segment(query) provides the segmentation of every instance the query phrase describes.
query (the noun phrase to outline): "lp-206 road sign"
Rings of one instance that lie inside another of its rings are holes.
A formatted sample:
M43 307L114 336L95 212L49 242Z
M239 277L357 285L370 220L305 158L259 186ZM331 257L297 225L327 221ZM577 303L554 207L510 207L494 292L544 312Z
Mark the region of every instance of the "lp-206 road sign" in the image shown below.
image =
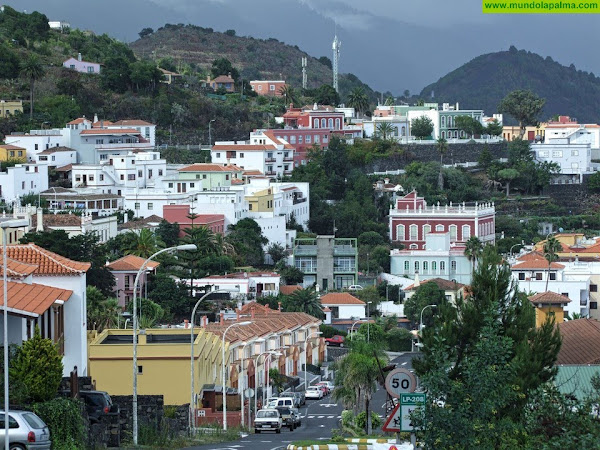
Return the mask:
M414 428L410 415L415 409L425 404L426 398L426 394L422 393L405 393L400 395L400 402L394 409L388 417L382 428L383 431L390 432L412 432Z

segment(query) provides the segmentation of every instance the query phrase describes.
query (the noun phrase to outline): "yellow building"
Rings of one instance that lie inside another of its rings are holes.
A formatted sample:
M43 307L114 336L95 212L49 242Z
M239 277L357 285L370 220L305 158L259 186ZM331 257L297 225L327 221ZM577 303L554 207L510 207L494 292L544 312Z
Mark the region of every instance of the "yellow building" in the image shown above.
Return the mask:
M26 149L24 148L12 145L0 145L0 162L14 161L19 163L26 162Z
M536 327L540 327L546 320L549 316L553 316L557 325L563 322L565 317L564 308L571 301L567 296L548 291L546 292L536 294L528 298L536 308Z
M597 260L600 256L600 241L593 239L586 239L584 233L560 233L553 236L562 245L562 250L556 253L560 259L578 258L583 261L588 260ZM543 256L543 247L547 240L543 240L534 245L534 251L537 252Z
M140 335L137 349L138 375L138 395L163 395L165 405L182 405L190 402L190 355L190 329L149 329ZM132 330L110 329L92 337L88 350L89 366L89 373L95 383L97 389L105 391L112 395L131 395L133 390L132 357L133 357ZM195 391L200 392L204 384L218 384L221 376L221 340L216 335L201 328L195 328L194 354L195 362ZM226 347L226 359L230 356Z
M532 141L539 137L543 140L545 137L545 127L549 124L545 122L540 124L537 126L527 126L525 129L525 133L523 139L527 140ZM504 125L503 128L502 136L505 141L511 141L520 136L520 130L519 126L508 126Z
M19 112L22 113L23 111L23 104L21 100L0 100L0 118L5 118L15 114Z
M273 212L273 207L274 197L273 192L271 188L258 191L253 194L245 197L248 202L249 206L249 211L254 212Z

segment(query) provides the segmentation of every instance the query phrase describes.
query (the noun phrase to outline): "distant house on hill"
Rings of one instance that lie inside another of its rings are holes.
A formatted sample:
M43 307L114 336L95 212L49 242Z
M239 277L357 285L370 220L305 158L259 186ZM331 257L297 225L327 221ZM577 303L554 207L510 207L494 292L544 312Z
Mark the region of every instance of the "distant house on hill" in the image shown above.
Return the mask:
M100 63L84 61L83 62L81 53L79 53L77 58L70 58L63 62L63 67L74 70L81 73L96 74L100 74Z
M231 93L235 92L235 80L232 78L230 73L227 75L221 75L212 80L210 76L208 76L206 82L207 86L211 87L215 91L221 88L225 89L226 92Z

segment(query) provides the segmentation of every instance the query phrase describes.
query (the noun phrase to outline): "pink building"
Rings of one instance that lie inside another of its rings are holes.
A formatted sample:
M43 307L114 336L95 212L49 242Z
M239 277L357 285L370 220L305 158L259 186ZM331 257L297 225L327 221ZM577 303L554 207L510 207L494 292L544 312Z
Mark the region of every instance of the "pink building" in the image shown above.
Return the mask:
M225 216L222 214L197 214L193 221L188 217L190 214L190 204L184 204L180 205L163 205L163 218L170 223L177 223L180 227L180 237L184 236L184 230L193 226L203 226L209 229L216 234L224 235L225 231Z
M282 80L275 81L265 80L254 80L249 82L253 90L259 95L271 96L282 97L282 89L286 86L286 82Z
M63 67L75 70L81 73L96 74L100 74L100 64L93 62L83 61L81 53L79 53L77 58L70 58L63 62Z
M146 259L132 255L128 255L107 264L107 267L112 273L115 279L114 291L118 300L119 305L123 307L133 298L133 291L135 279L141 267L142 267ZM145 292L148 272L155 272L160 263L152 261L147 264L147 270L143 271L138 282L138 296Z
M460 204L439 205L428 205L424 198L417 195L415 190L403 197L398 199L395 208L390 209L389 222L390 240L403 243L407 249L425 249L425 236L430 233L438 233L449 232L451 245L459 245L464 243L472 236L476 236L484 243L495 243L495 208L493 203L476 203L468 206L464 203Z

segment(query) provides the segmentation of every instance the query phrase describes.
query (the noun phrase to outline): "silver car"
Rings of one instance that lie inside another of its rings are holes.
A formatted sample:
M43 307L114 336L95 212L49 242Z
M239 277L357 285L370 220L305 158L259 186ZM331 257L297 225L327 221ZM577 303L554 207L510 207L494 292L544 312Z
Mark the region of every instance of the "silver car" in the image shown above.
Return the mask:
M50 433L48 428L44 422L35 413L27 411L11 410L9 413L9 446L10 450L21 450L25 449L38 450L50 450L51 446ZM0 448L4 448L5 444L5 414L3 410L0 410Z

